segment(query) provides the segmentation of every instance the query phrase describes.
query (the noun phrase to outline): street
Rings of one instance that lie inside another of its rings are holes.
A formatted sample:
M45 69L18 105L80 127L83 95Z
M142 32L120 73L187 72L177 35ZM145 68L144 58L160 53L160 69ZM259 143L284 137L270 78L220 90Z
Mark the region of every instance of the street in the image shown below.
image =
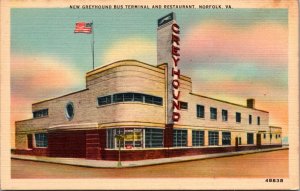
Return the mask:
M266 152L244 155L229 157L209 159L160 165L150 166L119 169L91 168L74 166L48 163L12 159L12 178L182 178L180 177L189 178L199 178L203 177L208 178L232 178L236 177L243 178L283 178L288 177L288 150L280 150L278 151Z

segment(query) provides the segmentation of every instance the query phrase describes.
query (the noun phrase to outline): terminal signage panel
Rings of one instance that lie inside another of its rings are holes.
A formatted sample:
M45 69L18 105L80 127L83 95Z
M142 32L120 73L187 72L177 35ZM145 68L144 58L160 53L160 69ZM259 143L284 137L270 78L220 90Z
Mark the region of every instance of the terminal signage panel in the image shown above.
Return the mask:
M169 22L173 20L174 18L174 13L173 12L159 19L158 20L158 27L163 25L164 24Z

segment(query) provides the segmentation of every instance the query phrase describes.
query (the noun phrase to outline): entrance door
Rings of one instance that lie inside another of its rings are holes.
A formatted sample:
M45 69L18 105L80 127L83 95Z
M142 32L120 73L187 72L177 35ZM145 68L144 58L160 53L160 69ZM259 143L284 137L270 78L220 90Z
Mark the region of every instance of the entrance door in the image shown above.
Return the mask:
M32 134L27 134L27 135L28 149L32 149L33 147L33 138Z
M260 147L261 145L261 134L258 133L256 138L257 142L257 146Z

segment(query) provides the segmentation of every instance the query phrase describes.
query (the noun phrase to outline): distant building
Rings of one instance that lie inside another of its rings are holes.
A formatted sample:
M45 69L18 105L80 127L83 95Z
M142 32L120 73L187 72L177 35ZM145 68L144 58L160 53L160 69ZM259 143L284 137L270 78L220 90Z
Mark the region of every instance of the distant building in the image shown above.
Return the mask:
M122 160L137 160L232 151L277 147L281 146L282 135L281 128L269 126L269 113L255 108L255 99L248 99L246 106L236 104L192 93L192 82L191 78L180 73L180 54L180 46L179 27L175 21L175 14L172 13L158 20L158 61L159 65L155 66L147 64L134 60L123 60L92 70L86 74L86 88L80 91L32 104L33 118L16 122L16 148L14 152L18 154L40 155L52 157L70 157L107 160L118 160L118 147L121 147ZM122 135L120 143L116 140L116 135Z

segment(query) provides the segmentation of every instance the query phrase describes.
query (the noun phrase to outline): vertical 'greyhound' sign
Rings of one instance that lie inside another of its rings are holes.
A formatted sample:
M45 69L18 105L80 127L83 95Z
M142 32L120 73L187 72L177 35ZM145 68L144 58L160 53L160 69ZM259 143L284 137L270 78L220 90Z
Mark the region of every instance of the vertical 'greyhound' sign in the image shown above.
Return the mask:
M167 69L167 124L172 124L180 120L180 112L179 114L180 106L179 102L180 92L179 88L180 86L180 71L179 67L180 55L179 50L180 52L180 38L179 36L180 32L180 28L175 19L175 14L173 12L169 14L159 19L158 18L157 41L157 60L158 64L166 63L168 64Z

